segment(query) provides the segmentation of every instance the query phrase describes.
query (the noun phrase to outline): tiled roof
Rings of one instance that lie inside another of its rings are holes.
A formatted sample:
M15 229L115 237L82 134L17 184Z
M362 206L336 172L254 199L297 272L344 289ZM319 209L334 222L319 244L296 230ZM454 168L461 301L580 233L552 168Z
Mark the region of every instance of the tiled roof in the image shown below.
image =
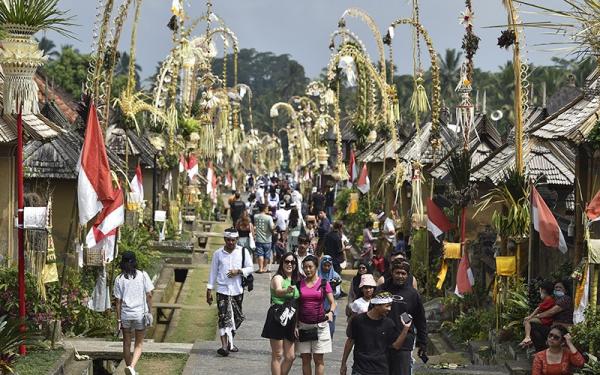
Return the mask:
M37 84L39 89L38 94L39 102L54 102L60 110L65 116L69 123L73 124L79 116L77 110L77 105L71 96L58 87L48 84L44 76L38 73L34 78L34 79Z
M76 130L72 130L64 133L48 141L35 140L28 142L24 148L24 155L25 177L30 178L74 179L78 177L77 166L83 142L83 138L78 134ZM107 155L112 169L123 168L123 163L120 158L109 150L107 150Z
M131 130L127 130L127 138L123 129L115 128L110 130L110 135L107 141L107 148L119 156L124 157L126 149L125 145L126 143L126 137L128 142L128 151L129 155L138 157L141 165L148 167L154 167L154 156L157 151L150 143L146 137L138 135L137 133Z
M580 95L548 118L533 129L533 135L546 139L556 139L569 140L576 143L580 143L584 141L596 124L600 118L600 81L597 70L592 76L592 80L588 82L584 93Z
M568 146L559 141L554 140L550 142L536 137L531 137L526 143L524 157L525 173L534 178L545 177L546 183L554 185L572 185L574 181L575 156ZM482 182L487 181L495 184L502 180L511 168L514 168L515 162L515 152L514 145L505 144L489 157L474 168L471 173L471 180L475 182Z

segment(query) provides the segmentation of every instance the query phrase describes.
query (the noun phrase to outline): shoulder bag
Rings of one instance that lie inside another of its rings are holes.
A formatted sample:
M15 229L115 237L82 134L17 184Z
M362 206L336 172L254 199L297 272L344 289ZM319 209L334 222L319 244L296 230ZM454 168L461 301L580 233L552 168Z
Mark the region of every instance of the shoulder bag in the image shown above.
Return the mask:
M148 327L152 326L153 322L153 318L152 314L149 310L148 312L148 307L146 297L146 289L145 276L145 272L143 271L142 270L141 275L143 283L144 311L143 317L144 327Z
M242 274L241 277L241 282L242 288L246 288L249 292L253 290L254 276L251 274L246 277ZM244 268L245 262L246 249L242 247L242 263L241 268Z

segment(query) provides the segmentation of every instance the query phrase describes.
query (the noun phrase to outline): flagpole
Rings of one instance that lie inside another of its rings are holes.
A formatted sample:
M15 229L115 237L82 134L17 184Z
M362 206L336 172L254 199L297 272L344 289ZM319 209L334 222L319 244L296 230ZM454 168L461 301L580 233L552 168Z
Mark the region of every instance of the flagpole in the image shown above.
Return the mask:
M530 214L530 230L528 248L528 273L527 278L528 282L528 286L531 287L532 283L533 267L532 261L533 253L533 235L534 237L533 218ZM530 193L529 198L529 213L533 212L532 201L532 182L529 178L529 189Z
M17 130L17 147L16 151L17 187L18 209L17 213L18 225L18 285L19 307L19 317L21 324L19 329L22 334L26 329L24 322L26 314L25 295L25 265L24 242L24 204L23 149L23 136L22 113L22 104L18 105ZM22 356L26 355L26 346L22 343L19 347L19 354Z

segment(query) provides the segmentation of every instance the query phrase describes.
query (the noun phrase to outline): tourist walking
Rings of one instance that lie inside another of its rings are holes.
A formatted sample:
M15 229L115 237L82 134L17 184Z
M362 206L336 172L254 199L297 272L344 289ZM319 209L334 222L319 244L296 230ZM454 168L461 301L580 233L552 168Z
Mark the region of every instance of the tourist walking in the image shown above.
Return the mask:
M264 273L268 272L268 267L272 254L272 242L275 225L272 216L268 215L269 210L268 206L262 203L259 207L260 213L255 215L254 219L256 236L255 237L255 245L256 247L255 252L258 259L258 268L257 273Z
M405 322L401 317L402 326L401 330L397 330L393 321L387 317L391 309L393 299L391 294L386 292L379 292L371 301L372 309L365 313L358 315L349 323L347 339L344 348L339 375L347 375L347 362L350 352L354 349L353 375L389 375L388 351L390 347L396 350L400 349L404 344L408 335L412 321Z
M298 206L293 202L292 205L289 217L288 223L287 252L295 252L296 248L298 245L298 236L301 234L302 230L306 231L306 225L302 217L299 212Z
M362 248L361 257L362 261L367 263L371 263L374 254L375 244L375 238L372 233L373 225L373 221L367 221L363 230L363 244Z
M324 375L324 354L332 352L332 342L327 321L333 321L333 311L337 308L330 284L319 278L317 273L318 265L318 260L315 256L309 255L303 261L302 265L306 278L300 282L300 292L297 331L298 342L296 346L296 352L300 354L302 359L302 375L312 375L312 361L315 366L315 375ZM330 312L324 309L324 299L329 300Z
M342 282L341 276L333 269L333 259L328 255L326 255L321 258L319 269L318 272L318 276L323 280L327 281L331 287L335 299L340 296L340 286ZM324 307L325 311L331 311L333 314L333 319L329 322L330 334L332 339L335 332L335 326L336 318L337 314L335 309L331 309L330 305L328 300L324 300Z
M318 215L321 211L325 212L325 196L319 191L318 191L317 187L313 187L312 189L312 193L310 197L310 214L313 215Z
M321 210L318 213L318 220L319 220L318 224L317 233L318 241L316 247L316 253L320 256L323 252L324 241L325 237L331 230L331 223L327 217L325 212Z
M330 221L334 220L333 219L334 212L335 196L335 190L334 186L329 186L328 190L325 195L325 207L326 213Z
M305 258L310 255L309 252L310 244L310 240L308 236L304 234L300 234L298 237L298 245L296 251L299 267L299 272L302 277L306 277L303 268L301 266Z
M373 275L369 274L362 274L359 286L360 291L357 298L351 303L349 305L351 312L351 316L353 316L367 312L376 287L376 283Z
M234 198L230 204L230 212L232 221L232 225L235 226L237 222L242 215L242 213L246 211L246 205L241 199L240 194L241 193L236 191L234 194Z
M123 357L126 364L125 373L128 375L136 375L135 367L142 353L143 343L147 327L153 325L152 306L152 291L154 288L153 284L147 273L137 269L137 262L135 254L130 251L125 251L122 255L120 264L121 274L115 278L113 293L116 300L116 314L119 327L123 334ZM134 335L134 348L133 355L131 352L132 335Z
M348 293L348 301L346 311L346 315L351 315L350 305L357 299L361 297L361 292L362 276L368 274L372 275L372 271L368 262L360 261L358 265L356 275L352 278L350 287Z
M207 302L210 306L213 301L212 289L216 289L216 294L218 314L218 324L221 346L216 352L222 356L228 356L230 352L239 352L232 339L244 319L242 306L244 294L244 289L242 284L243 278L248 277L253 271L252 257L247 250L237 245L238 233L234 228L225 229L224 236L225 246L218 249L213 254L206 295Z
M269 207L270 211L273 216L275 216L277 209L279 205L279 199L280 201L279 195L275 186L272 186L267 197L267 203Z
M333 225L333 229L325 236L324 243L324 254L328 255L332 258L334 270L338 273L342 273L342 264L346 262L346 257L344 249L344 245L342 240L343 232L343 225L341 221L336 221Z
M276 273L271 281L270 293L271 297L271 306L268 311L266 319L261 336L269 339L272 353L271 360L271 374L276 375L288 375L295 357L294 347L296 322L297 302L299 295L299 290L296 286L300 280L299 267L297 258L292 252L287 252L283 256Z
M569 375L573 374L573 367L580 368L584 367L585 359L573 344L571 336L563 325L553 325L547 337L548 349L536 353L533 362L531 375Z
M238 245L244 248L249 249L253 251L255 247L254 238L254 226L253 226L247 211L243 211L241 218L236 222L235 227L238 232L239 237L238 240Z
M392 277L381 286L381 290L391 293L393 296L392 308L390 317L394 322L398 330L404 327L399 317L404 313L409 314L413 321L412 326L403 345L398 349L394 349L390 350L390 375L410 375L412 370L412 358L411 354L414 347L418 347L418 354L422 359L426 358L427 348L427 330L426 319L423 305L419 293L408 282L410 271L410 266L408 262L392 262L391 273Z

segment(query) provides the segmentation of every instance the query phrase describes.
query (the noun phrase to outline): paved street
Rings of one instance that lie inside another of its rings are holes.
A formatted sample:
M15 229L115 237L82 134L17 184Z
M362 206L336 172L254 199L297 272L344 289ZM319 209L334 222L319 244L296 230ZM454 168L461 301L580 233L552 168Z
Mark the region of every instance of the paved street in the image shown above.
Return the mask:
M202 375L226 373L231 374L269 374L270 352L269 340L260 337L265 318L269 305L269 274L255 274L255 289L251 292L246 294L244 302L244 312L247 319L243 324L236 336L236 344L240 349L240 353L232 353L226 358L221 357L216 354L216 350L220 345L217 341L211 342L200 342L195 345L184 374L189 375ZM345 298L337 310L343 313L337 322L333 353L325 354L326 374L333 374L338 373L345 337L346 320L343 314L345 306ZM297 356L291 374L297 375L301 374L301 360Z

